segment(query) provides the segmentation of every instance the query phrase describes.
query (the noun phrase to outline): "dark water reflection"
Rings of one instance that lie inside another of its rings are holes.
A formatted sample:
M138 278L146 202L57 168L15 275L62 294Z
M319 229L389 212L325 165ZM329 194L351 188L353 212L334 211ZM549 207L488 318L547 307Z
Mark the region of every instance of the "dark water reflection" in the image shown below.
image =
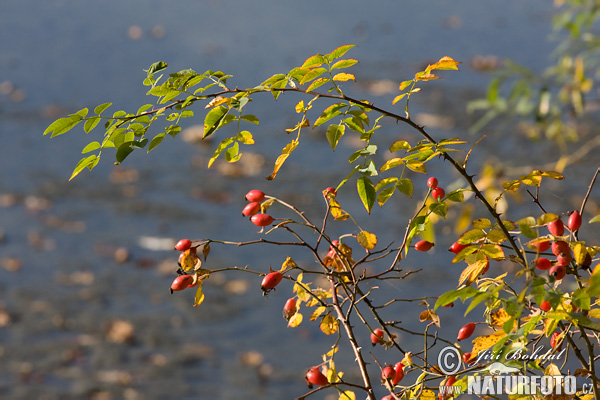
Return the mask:
M15 399L104 399L289 398L304 394L303 370L319 361L332 342L309 322L294 330L286 329L280 311L292 288L287 284L264 299L258 289L259 279L251 275L217 274L206 284L206 304L192 310L192 293L167 293L176 259L174 252L148 250L143 238L211 237L244 241L256 238L256 229L239 217L245 191L256 186L308 210L308 215L318 221L323 211L319 190L341 181L353 145L344 145L331 155L320 131L308 134L275 183L263 181L279 151L290 138L282 131L296 122L289 109L298 99L282 97L276 104L265 98L252 103L253 112L263 118L256 134L265 144L246 151L264 164L257 175L236 179L243 171L205 170L209 149L167 139L157 152L131 155L117 176L108 159L92 174L84 174L71 183L66 182L81 149L91 139L78 131L52 140L40 137L50 118L112 100L116 107L134 109L145 100L141 69L162 58L175 70L191 67L199 71L216 67L234 75L236 86L250 86L273 73L284 72L315 52L325 52L345 43L359 44L350 54L361 61L355 71L360 85L347 90L358 97L372 97L365 83L385 79L399 81L410 76L422 64L446 55L465 61L462 72L450 74L432 90L481 90L486 80L466 63L475 55L507 56L533 67L544 65L550 46L546 41L551 10L543 1L461 2L379 2L376 7L358 2L196 2L187 0L174 3L157 1L82 1L13 2L4 4L0 20L0 77L15 87L0 98L0 226L2 230L0 284L0 397ZM405 268L423 267L425 271L405 282L382 283L380 292L405 298L434 294L453 287L456 270L449 271L443 236L435 253L411 257ZM282 248L255 247L233 248L214 245L207 267L245 266L266 271L270 264L277 268L288 253ZM361 223L363 229L381 232L380 242L399 241L412 206L400 198ZM421 330L404 303L385 316ZM362 216L361 206L353 197L353 184L339 194L348 210ZM409 130L386 122L380 136L391 143ZM339 366L354 378L349 351L340 351ZM442 312L442 322L452 329L463 324L452 319L461 309ZM431 172L448 181L455 179L443 165L435 165ZM372 353L383 362L395 362L397 357L376 348ZM430 96L415 104L415 111L431 111ZM432 130L436 136L463 136L463 131ZM389 105L393 95L388 93L374 98L378 105ZM412 336L401 337L403 347L421 346ZM299 264L314 262L294 249L291 253ZM440 103L463 111L462 98ZM578 179L572 184L580 190L585 184ZM340 233L352 228L337 224ZM518 151L505 144L507 153Z

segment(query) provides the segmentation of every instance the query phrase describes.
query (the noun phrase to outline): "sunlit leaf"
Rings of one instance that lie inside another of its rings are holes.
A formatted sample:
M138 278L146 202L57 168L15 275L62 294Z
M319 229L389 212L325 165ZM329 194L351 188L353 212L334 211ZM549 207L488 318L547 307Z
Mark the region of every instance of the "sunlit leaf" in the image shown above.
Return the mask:
M328 54L326 56L329 60L330 62L338 58L343 56L347 51L356 46L357 45L350 44L352 45L343 45L338 47Z
M309 92L314 90L326 83L330 81L330 79L328 78L322 78L324 77L316 79L307 87L306 91Z
M320 316L327 310L327 307L323 306L318 306L313 313L310 318L310 321L314 321Z
M446 56L443 56L439 61L434 64L428 66L426 70L426 71L430 71L438 69L441 70L459 70L457 65L462 63L456 61L450 57Z
M320 327L321 331L327 335L330 335L336 333L339 327L337 319L330 314L327 314L322 320L320 324Z
M344 60L340 60L335 63L331 66L331 69L338 69L347 68L352 66L358 63L358 61L354 59L346 59Z
M416 160L408 160L406 163L407 168L415 172L417 172L426 174L427 172L425 165L421 162Z
M339 141L344 134L345 130L345 125L331 125L327 128L326 135L327 139L333 151L335 151L336 148Z
M491 259L498 260L504 259L505 257L502 247L496 244L485 244L478 250L481 252Z
M491 227L491 223L489 219L484 218L480 218L473 221L472 224L473 228L478 229L487 229Z
M574 259L577 264L583 264L585 261L586 257L588 254L588 252L584 242L577 242L573 247L573 251Z
M294 151L297 146L299 142L294 139L288 144L284 147L281 155L277 159L275 163L274 169L271 175L266 178L268 180L273 180L277 174L279 170L290 154Z
M324 68L315 68L311 70L306 74L304 76L300 82L300 84L305 84L303 83L309 82L323 74L327 72L328 71Z
M382 172L386 171L390 169L404 164L404 160L401 158L394 158L385 162L383 166L381 167L380 167L379 171Z
M217 106L209 111L205 117L204 124L204 131L203 138L206 138L219 128L228 111L228 108L223 106Z
M376 193L372 181L367 177L363 176L357 179L357 190L360 198L362 202L369 214L376 199Z
M325 58L320 54L317 54L306 59L304 63L302 64L301 68L305 69L306 68L312 68L317 67L321 65L326 62Z
M340 393L338 400L356 400L356 398L355 393L349 390L347 390L345 391Z
M45 135L49 133L52 133L51 137L53 137L66 133L82 121L82 116L75 114L68 117L62 118L55 121L51 124L46 129L43 134Z
M438 315L432 310L427 309L421 312L419 316L419 322L432 321L436 326L440 327L440 320Z
M355 81L355 77L353 74L345 73L339 73L334 76L333 75L333 80L336 81L340 81L344 82L350 80Z
M413 189L413 185L412 181L408 178L401 178L403 179L399 179L396 185L396 188L402 193L410 197L412 197Z
M377 202L380 206L381 207L390 199L396 189L395 185L394 187L389 187L382 190L377 194Z
M83 154L99 149L101 146L99 142L95 141L92 142L85 146L81 153Z
M346 220L349 216L349 214L344 211L336 200L332 198L329 199L330 211L331 213L335 220Z
M412 80L406 80L408 81L403 81L399 86L399 90L402 91L405 89L415 81Z
M479 229L472 229L462 234L458 240L458 243L464 245L473 243L485 237L485 233L483 230Z
M197 286L197 288L195 296L194 304L193 306L195 307L201 304L204 300L204 296L202 288L202 282L200 281Z
M290 318L290 319L288 322L288 327L293 328L297 327L298 326L302 323L303 319L303 315L301 313L297 312Z
M81 172L86 167L90 169L98 162L98 158L97 155L91 155L89 156L84 158L79 161L74 170L69 180L71 180Z
M410 144L406 141L402 140L400 140L395 142L390 146L389 151L391 152L395 152L399 150L405 149L409 149L411 148Z
M481 274L488 265L489 261L480 259L469 265L462 271L459 280L459 285L464 284L468 286L477 280Z
M506 312L504 308L499 308L499 309L495 311L490 314L490 325L494 327L501 328L503 327L504 323L511 319L511 316Z
M358 243L364 248L367 250L373 250L375 247L377 243L377 237L375 234L365 231L361 231L357 236Z
M471 353L476 356L477 355L493 346L506 336L506 334L503 330L499 330L493 333L495 334L476 337L473 341L473 347Z

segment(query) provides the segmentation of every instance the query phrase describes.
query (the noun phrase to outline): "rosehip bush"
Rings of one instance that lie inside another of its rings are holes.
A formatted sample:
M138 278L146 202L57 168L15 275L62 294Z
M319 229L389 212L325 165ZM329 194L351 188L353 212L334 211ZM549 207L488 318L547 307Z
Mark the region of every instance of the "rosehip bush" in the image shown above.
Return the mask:
M52 123L44 133L59 136L82 123L86 134L103 125L103 136L84 147L82 158L71 175L71 180L87 168L92 170L113 146L119 164L135 149L155 150L167 135L176 136L181 130L180 121L205 109L203 138L222 136L208 164L209 168L221 155L229 163L242 158L240 147L253 145L258 139L251 131L261 120L248 112L251 100L261 95L299 97L293 111L299 122L286 130L291 139L277 157L268 180L274 181L305 136L300 133L310 129L322 133L333 151L343 151L338 145L352 135L361 146L350 154L348 170L337 186L315 193L324 203L310 212L257 189L249 189L238 208L259 228L258 239L244 242L211 238L183 240L176 245L179 275L170 286L174 292L194 286L194 307L204 302L203 282L215 273L229 270L252 275L265 293L275 289L288 293L283 313L291 330L303 323L316 323L323 334L332 336L332 347L304 375L310 391L297 397L302 399L327 389L344 398L377 398L378 391L393 399L432 399L441 382L453 382L464 389L477 356L487 349L501 354L497 361L512 362L505 355L549 337L557 350L557 331L578 365L579 375L590 380L595 394L600 394L595 364L600 344L600 269L589 267L598 260L600 248L593 238L584 238L586 223L600 220L585 209L599 171L593 177L579 209L568 216L566 236L561 214L547 212L539 192L544 181L565 179L558 171L535 169L525 175L503 177L496 191L484 191L476 181L468 158L475 144L456 138L436 138L409 116L409 100L446 70L458 71L460 63L446 55L401 82L389 109L345 94L345 87L357 79L348 69L359 62L344 55L355 46L344 45L326 54L315 54L290 71L274 75L246 89L228 83L232 76L220 71L198 72L188 69L166 75L166 62L152 63L143 82L156 103L142 106L135 112L117 111L109 115L110 102L97 106L90 115L87 108ZM456 289L417 299L403 299L398 290L381 292L382 282L394 282L399 287L414 274L427 272L414 267L426 251L434 252L436 226L440 221L460 214L460 233L452 234L450 252L436 253L456 283ZM208 268L207 255L228 246L292 246L303 249L312 262L298 263L288 256L277 270L263 266ZM388 243L381 239L386 236L360 227L376 205L384 208L395 193L412 212L406 221L396 217L403 234ZM463 326L458 333L438 313L438 309L462 301L466 314L478 312L481 335L473 338L476 323L452 320ZM448 377L436 364L434 352L445 346L455 346L463 356L465 368ZM497 207L527 193L537 210L530 215L513 215ZM413 131L390 143L377 133L385 117ZM435 177L425 178L430 164L441 163L455 172L456 182L446 182L447 193ZM422 322L422 330L411 330L389 314L392 305L403 300L415 305L404 308L402 318ZM339 190L346 185L355 186L357 197L367 213L348 212L344 205L351 203ZM549 359L518 364L519 368L538 371L567 370ZM339 365L335 359L342 338L347 342L354 364ZM405 348L402 335L422 336L424 348ZM273 231L290 236L290 240L273 239ZM166 129L150 133L166 119ZM381 354L368 354L371 342ZM379 291L387 296L386 301L373 294ZM247 228L248 221L240 221L240 229ZM480 368L492 361L479 360Z

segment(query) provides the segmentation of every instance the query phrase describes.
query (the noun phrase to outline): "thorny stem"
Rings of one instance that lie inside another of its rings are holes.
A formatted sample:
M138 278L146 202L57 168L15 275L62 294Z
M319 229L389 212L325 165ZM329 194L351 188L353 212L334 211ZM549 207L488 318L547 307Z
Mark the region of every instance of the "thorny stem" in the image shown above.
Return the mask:
M332 298L333 307L335 309L339 319L344 327L350 344L355 355L356 361L359 367L368 396L369 400L376 400L368 372L366 369L366 364L362 356L361 349L356 340L352 327L346 318L343 311L340 306L335 282L332 276L330 277Z

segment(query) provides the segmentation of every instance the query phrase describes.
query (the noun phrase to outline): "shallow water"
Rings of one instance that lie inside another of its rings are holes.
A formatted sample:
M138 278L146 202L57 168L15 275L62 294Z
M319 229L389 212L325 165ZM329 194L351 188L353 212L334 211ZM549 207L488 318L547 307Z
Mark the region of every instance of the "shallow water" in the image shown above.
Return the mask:
M379 2L376 8L358 1L277 3L263 2L127 1L38 1L5 3L0 18L0 79L15 85L13 91L0 99L0 227L2 231L0 291L0 397L14 399L102 399L293 398L306 392L302 373L326 352L333 342L308 321L295 330L287 329L279 313L292 288L285 285L267 297L261 296L258 277L241 274L214 274L205 286L206 303L192 309L193 293L168 293L178 257L173 251L153 251L144 246L143 237L252 240L257 229L239 217L245 191L256 186L308 210L308 215L318 221L323 211L319 191L342 180L352 145L340 147L333 155L317 133L309 134L273 184L263 180L279 151L289 139L283 129L295 125L295 115L289 111L297 99L283 97L276 103L266 99L253 103L253 113L264 117L256 133L269 139L245 152L265 154L263 167L254 175L237 179L224 169L205 170L209 149L170 139L149 155L134 154L116 171L107 158L95 171L66 182L83 146L92 139L78 130L51 140L40 135L52 119L75 110L113 100L116 107L135 109L144 102L143 69L159 59L169 62L171 71L191 67L199 71L218 68L234 75L235 85L252 86L273 74L291 69L310 55L353 42L359 46L347 54L362 61L354 70L359 84L347 90L357 97L373 97L364 83L386 79L398 82L409 77L423 64L445 55L465 61L459 73L445 73L445 81L431 84L432 94L441 89L456 93L484 90L486 79L467 64L475 54L508 57L535 68L543 65L552 46L547 41L550 10L544 1L460 2L431 1ZM398 283L382 283L380 292L397 290L401 298L435 294L453 287L455 271L448 272L445 249L448 240L442 236L435 253L411 257L405 269L424 266L425 272ZM270 264L276 269L287 255L282 249L255 246L236 248L214 245L206 267L241 266L266 271ZM402 222L409 217L405 199L398 198L386 209L373 211L373 218L360 223L365 230L382 232L381 242L399 240L403 234ZM361 205L353 197L353 184L339 192L345 208L362 217ZM408 130L386 122L380 134L391 141ZM339 363L349 376L357 379L349 352L340 351ZM585 187L587 166L569 171L578 190ZM442 322L451 328L463 325L452 317L461 313L461 306L442 314ZM422 330L400 306L388 315ZM416 112L431 111L430 94L414 104ZM456 179L438 164L431 171L442 179ZM463 110L464 95L441 103ZM379 105L388 105L394 95L390 93L372 98ZM403 347L421 346L412 336L401 336ZM432 130L435 135L462 136L463 131ZM377 359L393 362L381 348L372 350ZM292 257L301 264L313 261L295 250ZM248 353L251 349L262 356L262 361ZM118 330L112 322L125 321ZM507 142L504 151L515 152Z

